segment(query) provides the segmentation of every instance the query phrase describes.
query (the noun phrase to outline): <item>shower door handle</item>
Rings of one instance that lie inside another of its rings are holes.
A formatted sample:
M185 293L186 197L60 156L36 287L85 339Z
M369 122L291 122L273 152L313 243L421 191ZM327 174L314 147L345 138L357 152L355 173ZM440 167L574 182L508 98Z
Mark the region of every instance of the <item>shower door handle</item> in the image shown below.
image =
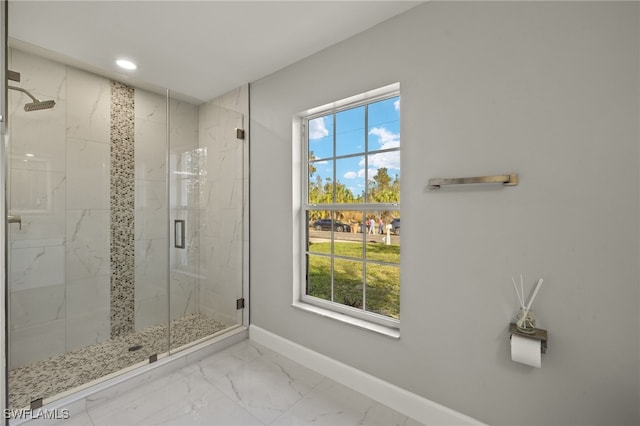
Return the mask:
M8 215L7 217L7 221L9 224L14 223L18 223L19 225L19 230L21 230L21 216L13 215Z
M185 247L185 220L174 220L174 247L184 249Z

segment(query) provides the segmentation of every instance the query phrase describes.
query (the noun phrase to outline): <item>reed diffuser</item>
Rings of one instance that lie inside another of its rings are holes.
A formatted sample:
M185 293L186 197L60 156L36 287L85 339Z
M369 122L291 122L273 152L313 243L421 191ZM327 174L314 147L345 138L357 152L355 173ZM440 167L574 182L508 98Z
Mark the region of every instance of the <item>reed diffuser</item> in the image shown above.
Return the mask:
M527 304L525 304L523 278L520 274L520 291L513 276L512 281L520 306L520 311L516 318L516 328L521 332L527 334L534 334L536 329L535 319L532 314L531 308L532 304L535 299L543 281L542 277L539 279Z

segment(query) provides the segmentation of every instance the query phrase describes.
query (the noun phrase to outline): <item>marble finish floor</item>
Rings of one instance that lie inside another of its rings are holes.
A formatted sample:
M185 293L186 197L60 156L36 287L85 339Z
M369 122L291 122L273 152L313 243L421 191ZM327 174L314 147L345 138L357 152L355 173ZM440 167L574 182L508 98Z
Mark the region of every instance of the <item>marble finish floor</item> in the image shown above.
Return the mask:
M168 331L166 325L158 325L100 343L11 370L9 374L9 408L23 408L28 406L30 402L39 398L48 398L123 369L147 359L152 355L167 352ZM200 314L191 314L171 322L171 350L210 335L227 328L224 324ZM128 350L135 346L142 346L136 350Z
M414 426L420 423L373 400L259 345L246 340L175 372L148 381L133 389L103 398L95 397L87 401L87 410L72 416L58 424L66 426L79 425L87 426L172 425L258 425L321 425L334 426L347 425Z

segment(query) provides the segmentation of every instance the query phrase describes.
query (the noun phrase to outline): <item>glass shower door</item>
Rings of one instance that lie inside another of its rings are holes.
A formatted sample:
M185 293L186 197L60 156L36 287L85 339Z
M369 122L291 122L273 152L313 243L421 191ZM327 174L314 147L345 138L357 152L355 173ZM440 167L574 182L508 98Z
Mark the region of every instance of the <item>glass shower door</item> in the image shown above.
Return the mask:
M242 129L243 114L210 103L201 105L196 112L197 132L192 137L188 124L194 118L187 105L172 101L170 143L170 194L171 214L170 305L171 317L170 344L172 350L212 337L242 323L242 273L244 170L244 143L236 129Z
M17 49L9 49L9 68L20 73L21 79L11 83L41 99L56 101L50 108L31 110L24 105L31 100L22 90L11 90L9 94L8 234L9 360L9 408L23 408L49 402L61 393L99 380L137 364L147 364L160 354L168 352L168 234L166 154L167 150L166 96L150 93Z

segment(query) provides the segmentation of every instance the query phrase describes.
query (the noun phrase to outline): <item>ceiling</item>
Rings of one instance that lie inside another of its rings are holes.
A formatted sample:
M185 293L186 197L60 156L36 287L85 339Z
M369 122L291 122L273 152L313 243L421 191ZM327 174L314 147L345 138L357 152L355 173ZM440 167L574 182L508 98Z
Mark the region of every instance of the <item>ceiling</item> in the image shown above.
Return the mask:
M423 2L407 1L181 1L9 1L9 31L10 45L98 73L123 82L151 90L170 88L174 97L200 104L246 83L254 81L416 6ZM139 64L136 71L120 71L113 61L125 56Z

